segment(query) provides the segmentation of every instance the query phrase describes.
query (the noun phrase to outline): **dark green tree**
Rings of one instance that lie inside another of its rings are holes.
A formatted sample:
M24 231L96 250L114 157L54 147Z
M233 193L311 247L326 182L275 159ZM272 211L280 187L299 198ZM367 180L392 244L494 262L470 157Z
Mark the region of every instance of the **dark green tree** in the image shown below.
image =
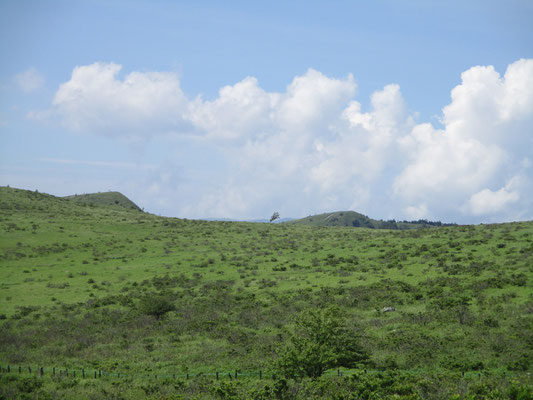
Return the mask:
M292 378L310 377L315 378L321 376L326 370L337 367L345 367L350 368L367 360L368 356L360 344L357 333L349 329L346 324L346 318L339 308L331 306L320 310L307 310L301 313L295 318L294 327L290 333L290 340L287 346L283 349L277 362L277 367L284 376Z
M151 315L159 319L169 312L175 310L175 306L169 295L155 294L151 295L147 295L141 298L139 304L139 308L140 312L144 314Z
M280 218L279 212L274 212L270 219L269 223L270 221L270 223L277 219L279 219L279 216Z

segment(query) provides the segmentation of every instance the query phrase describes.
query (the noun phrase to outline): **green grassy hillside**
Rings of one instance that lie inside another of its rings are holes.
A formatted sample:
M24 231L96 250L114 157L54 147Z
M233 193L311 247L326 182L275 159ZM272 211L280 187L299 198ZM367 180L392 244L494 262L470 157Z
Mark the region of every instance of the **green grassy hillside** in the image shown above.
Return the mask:
M390 220L386 221L373 219L359 213L352 211L341 211L337 212L325 213L285 222L288 224L331 227L358 227L374 229L384 229L395 230L416 229L445 226L451 226L456 224L443 224L439 222L433 222L425 220L411 221L400 221Z
M533 352L533 222L491 225L446 227L412 230L384 230L273 224L199 221L159 217L125 208L83 204L44 194L2 187L0 191L0 362L0 398L77 398L255 398L259 399L366 398L440 399L459 398L530 398ZM369 357L344 369L340 378L336 367L317 379L285 378L280 360L301 331L297 322L307 310L327 310L332 306L345 316L344 328ZM45 376L6 374L6 365L45 366ZM96 380L80 379L81 369L104 371L115 375ZM69 377L51 376L52 367L70 369ZM224 372L224 379L214 380L216 371ZM241 371L238 380L233 379L235 370Z
M109 192L97 193L77 195L67 196L63 198L74 201L79 203L97 206L101 206L110 205L117 206L132 210L141 211L141 208L121 193L117 192Z

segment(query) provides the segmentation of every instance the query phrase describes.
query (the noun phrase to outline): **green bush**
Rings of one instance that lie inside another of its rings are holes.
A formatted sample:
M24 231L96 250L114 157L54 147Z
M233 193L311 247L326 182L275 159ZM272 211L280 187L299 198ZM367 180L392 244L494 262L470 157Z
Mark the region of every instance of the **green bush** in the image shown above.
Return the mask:
M147 295L141 298L139 304L139 311L144 314L153 316L158 319L162 317L167 313L176 309L175 305L170 296L166 295L155 294L153 295Z
M345 318L338 307L331 306L321 310L307 310L299 314L295 319L295 325L290 335L290 342L282 351L277 363L277 367L283 375L293 378L300 378L305 376L315 378L321 376L326 370L337 367L345 367L350 368L368 359L367 355L360 345L355 332L351 332L347 327Z

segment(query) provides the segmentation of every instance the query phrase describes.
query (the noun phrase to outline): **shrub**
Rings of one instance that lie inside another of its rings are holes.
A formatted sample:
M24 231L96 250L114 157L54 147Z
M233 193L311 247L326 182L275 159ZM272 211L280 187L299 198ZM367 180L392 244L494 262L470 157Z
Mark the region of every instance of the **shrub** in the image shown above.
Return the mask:
M139 311L144 314L153 316L158 319L159 319L169 312L175 310L175 306L173 302L169 296L165 295L157 294L159 295L147 295L141 298L139 305Z
M285 376L294 378L307 376L313 378L321 376L326 370L336 367L342 367L353 368L356 364L369 359L360 345L355 334L346 327L346 319L338 307L331 306L322 310L307 310L298 315L295 320L295 326L290 335L290 343L282 352L276 366Z

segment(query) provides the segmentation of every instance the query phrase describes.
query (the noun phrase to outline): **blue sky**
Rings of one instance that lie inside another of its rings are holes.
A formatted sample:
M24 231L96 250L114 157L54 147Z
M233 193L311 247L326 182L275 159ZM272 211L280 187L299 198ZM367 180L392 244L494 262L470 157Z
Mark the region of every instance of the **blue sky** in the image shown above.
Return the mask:
M186 217L267 218L276 210L284 217L300 217L321 212L352 209L376 218L416 219L421 218L467 223L533 219L533 27L533 4L528 1L305 1L282 2L80 1L4 1L0 1L0 184L63 195L118 189L148 211L167 216Z

